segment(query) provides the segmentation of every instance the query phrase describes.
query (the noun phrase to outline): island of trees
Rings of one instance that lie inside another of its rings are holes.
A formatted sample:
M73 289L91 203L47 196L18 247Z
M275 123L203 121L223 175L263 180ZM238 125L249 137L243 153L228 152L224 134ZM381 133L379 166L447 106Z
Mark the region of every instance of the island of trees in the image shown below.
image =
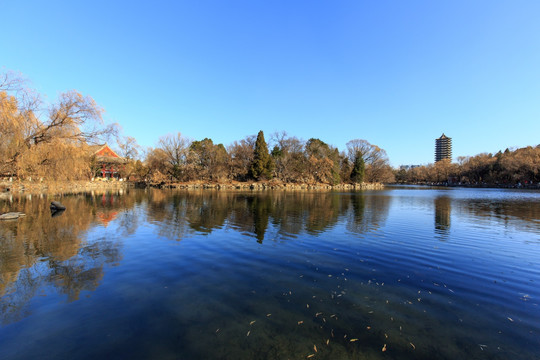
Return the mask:
M457 164L445 159L437 163L405 170L391 169L386 151L364 139L350 139L344 152L318 138L311 138L306 141L280 131L266 137L262 130L256 135L250 135L229 145L217 144L211 139L192 140L180 133L164 135L158 139L155 147L143 149L133 137L122 135L117 124L105 125L102 117L103 111L91 97L72 91L61 94L55 103L45 105L39 94L26 88L26 82L21 76L8 72L0 75L0 177L26 181L33 179L41 181L86 180L100 176L100 168L93 151L96 144L110 143L121 157L123 162L116 175L121 178L157 184L188 182L224 183L262 181L293 184L326 184L330 185L368 183L435 183L509 185L522 184L527 185L540 183L540 146L509 150L495 154L481 154L469 157L459 157Z
M355 139L347 142L347 151L342 151L318 138L312 138L305 141L281 131L271 134L268 143L263 132L248 136L227 146L214 143L212 139L191 140L180 133L165 135L158 139L156 147L143 150L134 137L120 135L119 126L115 124L104 126L102 116L103 111L92 98L73 91L62 93L56 103L44 107L39 95L25 89L23 79L6 72L0 80L0 176L24 180L32 179L61 180L85 180L99 176L100 169L96 164L92 154L93 145L114 141L118 153L125 162L119 169L119 177L156 183L201 181L218 183L256 181L270 181L286 183L319 184L335 185L346 183L378 182L382 183L394 181L394 175L385 150L362 139Z

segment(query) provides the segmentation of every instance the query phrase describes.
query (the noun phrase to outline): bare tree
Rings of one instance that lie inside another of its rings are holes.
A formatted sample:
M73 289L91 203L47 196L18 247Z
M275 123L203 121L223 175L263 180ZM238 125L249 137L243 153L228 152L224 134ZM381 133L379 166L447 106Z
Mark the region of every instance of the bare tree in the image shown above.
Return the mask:
M126 136L116 141L120 149L120 155L127 160L135 160L139 159L139 155L141 150L141 146L137 142L137 141L134 137Z
M394 177L390 167L388 157L385 150L376 145L370 144L367 140L359 139L355 139L348 142L347 144L349 160L354 161L357 154L361 154L365 164L365 177L367 182L392 182Z
M165 155L168 166L167 168L168 174L177 180L182 180L185 165L186 165L189 152L189 147L192 141L187 138L182 136L179 131L176 135L170 134L161 137L158 142L158 148L162 150Z
M256 136L254 135L250 135L238 142L236 141L227 147L227 151L230 156L229 173L229 177L232 179L242 181L246 180L250 166L253 161Z
M63 168L70 168L66 178L79 177L88 174L86 161L81 161L86 155L86 148L89 143L99 143L117 134L117 124L104 126L102 116L103 111L92 98L73 91L61 94L58 101L44 108L39 96L32 90L25 87L26 81L21 77L13 73L0 74L0 135L2 139L0 146L0 173L14 175L46 175L50 177L65 175L66 171L62 171L62 156L64 156ZM74 164L80 164L78 168L73 168ZM72 159L72 165L67 159Z

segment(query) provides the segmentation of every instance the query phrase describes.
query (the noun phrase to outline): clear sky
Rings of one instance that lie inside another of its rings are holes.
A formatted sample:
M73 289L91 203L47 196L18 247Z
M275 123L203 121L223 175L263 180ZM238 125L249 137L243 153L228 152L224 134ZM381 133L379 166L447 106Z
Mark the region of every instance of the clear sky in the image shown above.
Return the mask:
M344 150L346 142L358 137L386 149L392 165L433 163L434 139L444 133L453 138L453 157L540 144L540 1L469 1L406 1L238 0L146 1L77 0L55 1L0 0L0 71L12 70L20 72L32 81L32 85L52 102L60 92L74 89L91 96L106 110L105 119L122 125L123 134L135 137L142 146L154 146L160 136L177 132L196 140L208 137L226 145L263 130L267 138L273 132L282 130L305 140L315 137Z

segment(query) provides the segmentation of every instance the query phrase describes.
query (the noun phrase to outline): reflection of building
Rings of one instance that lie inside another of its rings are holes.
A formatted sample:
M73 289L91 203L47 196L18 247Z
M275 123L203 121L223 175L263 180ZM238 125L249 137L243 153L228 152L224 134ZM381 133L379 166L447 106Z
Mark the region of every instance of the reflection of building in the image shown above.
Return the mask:
M452 155L452 139L448 137L443 133L440 138L436 139L435 142L436 142L435 147L435 162L437 162L444 159L451 159Z
M102 178L119 178L120 176L119 172L123 167L125 163L125 159L121 157L115 152L106 144L102 145L97 145L92 147L93 155L95 160L96 172L100 174Z
M114 211L112 212L97 212L96 217L97 215L97 219L105 226L103 227L107 227L109 223L110 222L115 219L118 213L119 212Z
M435 198L434 202L435 208L435 227L436 231L443 233L447 233L449 231L451 224L451 199L446 196L442 196Z

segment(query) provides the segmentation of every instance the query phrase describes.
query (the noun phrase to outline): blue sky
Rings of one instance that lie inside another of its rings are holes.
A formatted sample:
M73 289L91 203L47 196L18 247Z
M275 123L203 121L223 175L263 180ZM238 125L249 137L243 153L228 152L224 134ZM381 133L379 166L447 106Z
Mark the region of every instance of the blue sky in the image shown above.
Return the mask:
M272 132L283 131L306 140L314 136L343 150L350 139L365 139L387 151L392 165L433 163L434 139L444 133L453 138L453 157L540 144L540 1L279 1L209 1L23 1L0 0L0 71L12 70L20 72L32 81L32 85L52 102L63 91L74 89L91 96L106 110L105 120L121 124L124 135L134 136L142 146L154 146L160 136L178 132L197 141L207 136L226 145L262 130L268 138Z

